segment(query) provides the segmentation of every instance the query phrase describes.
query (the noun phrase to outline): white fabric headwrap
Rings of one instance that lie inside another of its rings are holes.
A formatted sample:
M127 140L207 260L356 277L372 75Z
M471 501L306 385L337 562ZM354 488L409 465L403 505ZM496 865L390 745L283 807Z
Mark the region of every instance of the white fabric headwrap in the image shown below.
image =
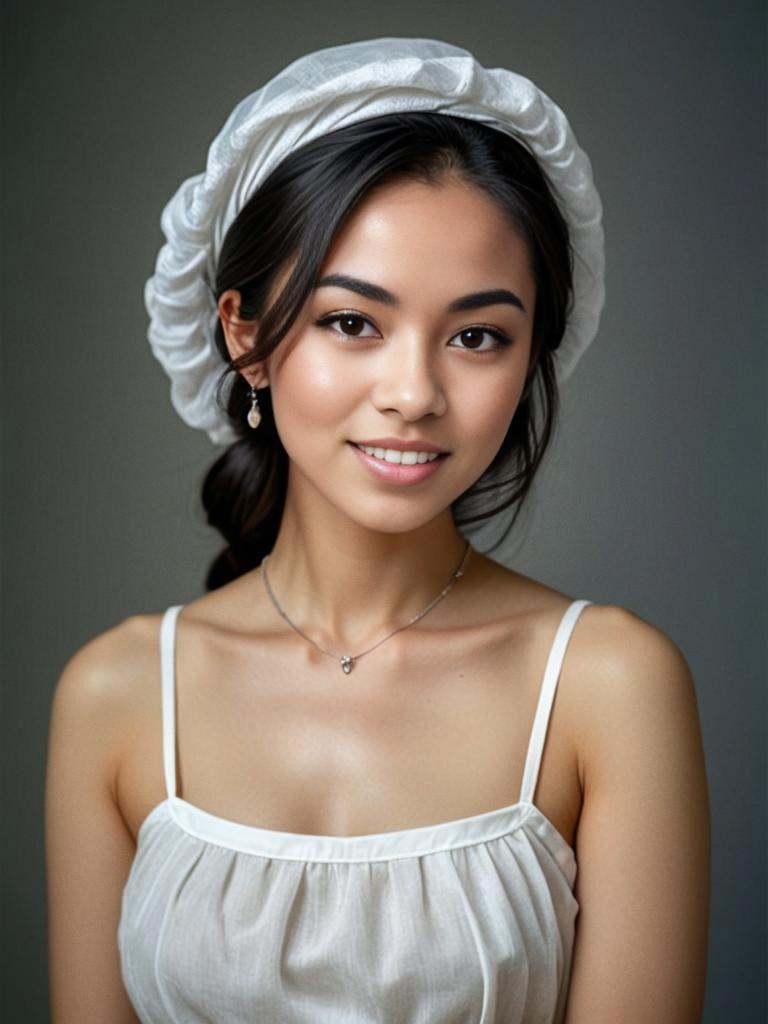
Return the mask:
M171 379L172 406L189 426L204 430L215 444L230 444L238 437L214 399L214 388L225 366L213 342L217 313L211 290L221 246L227 230L259 184L290 151L319 136L352 123L393 112L434 111L477 120L524 140L538 159L559 200L570 230L574 259L574 298L564 337L554 355L558 383L563 384L596 334L604 301L604 243L601 202L593 181L590 159L578 145L563 111L527 78L503 68L485 69L466 49L434 39L386 37L321 49L297 59L237 105L210 146L206 171L185 180L163 210L161 224L167 242L159 251L154 274L145 285L145 302L150 318L148 336L153 353Z

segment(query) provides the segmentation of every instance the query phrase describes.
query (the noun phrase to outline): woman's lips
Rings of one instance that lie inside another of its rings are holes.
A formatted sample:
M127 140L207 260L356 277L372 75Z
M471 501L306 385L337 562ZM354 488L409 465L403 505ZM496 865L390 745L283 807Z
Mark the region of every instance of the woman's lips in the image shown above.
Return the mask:
M405 485L418 483L435 474L448 456L444 454L431 461L409 465L391 463L364 452L352 442L346 442L372 475L381 480L398 485Z

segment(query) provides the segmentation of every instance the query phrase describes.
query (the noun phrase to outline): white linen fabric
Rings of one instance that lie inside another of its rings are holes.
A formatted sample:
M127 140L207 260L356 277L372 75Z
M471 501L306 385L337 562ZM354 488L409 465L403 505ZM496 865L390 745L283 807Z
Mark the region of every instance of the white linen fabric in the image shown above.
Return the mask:
M161 226L167 241L159 251L154 272L145 285L145 304L150 317L148 336L152 351L171 380L171 402L187 425L204 430L215 444L229 444L238 438L214 397L214 389L225 367L213 341L217 314L212 291L221 244L228 228L258 186L289 152L317 137L350 124L389 113L428 111L478 120L518 138L535 154L553 189L569 226L574 256L574 294L563 340L554 354L557 380L562 385L596 334L605 297L602 207L587 155L579 146L564 112L528 78L507 69L484 69L468 50L433 38L382 37L322 49L302 56L237 104L209 148L206 170L184 181L162 211Z
M575 600L561 618L548 658L528 746L519 802L510 806L431 826L349 837L289 833L248 826L212 815L176 796L175 753L175 634L180 604L166 609L161 628L163 751L167 796L144 820L124 892L117 938L125 987L143 1024L267 1024L560 1024L564 1016L578 904L573 892L577 867L573 849L533 802L547 727L565 651L577 618L589 600Z

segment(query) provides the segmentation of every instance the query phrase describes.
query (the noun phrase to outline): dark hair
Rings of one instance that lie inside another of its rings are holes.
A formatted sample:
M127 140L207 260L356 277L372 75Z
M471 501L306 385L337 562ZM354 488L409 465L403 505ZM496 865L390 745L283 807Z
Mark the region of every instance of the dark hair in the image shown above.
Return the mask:
M216 323L215 343L227 367L218 382L216 398L240 436L211 466L203 482L202 500L209 524L219 530L228 544L210 565L205 586L211 591L259 565L275 544L284 508L289 460L276 430L269 387L257 392L263 421L255 431L245 424L249 387L239 370L269 357L286 335L308 299L334 237L360 200L374 187L405 177L434 185L451 176L474 185L486 193L528 242L536 290L530 371L510 428L493 460L477 482L454 501L452 508L456 528L489 518L516 504L500 543L514 524L553 434L559 403L552 355L561 342L572 297L572 254L566 221L536 158L521 141L506 133L473 120L429 112L411 112L368 119L321 136L288 154L252 195L229 228L222 245L214 287L216 301L229 288L241 293L240 316L261 320L253 351L231 361L220 321ZM267 304L278 277L296 259L291 275L271 306ZM482 496L498 490L505 497L491 509ZM231 384L226 399L222 398L225 383ZM536 409L537 384L542 408Z

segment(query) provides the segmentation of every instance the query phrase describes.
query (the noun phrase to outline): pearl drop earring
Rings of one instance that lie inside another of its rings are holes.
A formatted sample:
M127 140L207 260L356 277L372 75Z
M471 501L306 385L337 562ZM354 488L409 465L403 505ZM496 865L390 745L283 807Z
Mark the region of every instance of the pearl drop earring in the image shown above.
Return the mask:
M257 393L255 386L250 386L250 392L251 406L247 415L247 423L254 429L258 427L261 421L261 413L259 409Z

